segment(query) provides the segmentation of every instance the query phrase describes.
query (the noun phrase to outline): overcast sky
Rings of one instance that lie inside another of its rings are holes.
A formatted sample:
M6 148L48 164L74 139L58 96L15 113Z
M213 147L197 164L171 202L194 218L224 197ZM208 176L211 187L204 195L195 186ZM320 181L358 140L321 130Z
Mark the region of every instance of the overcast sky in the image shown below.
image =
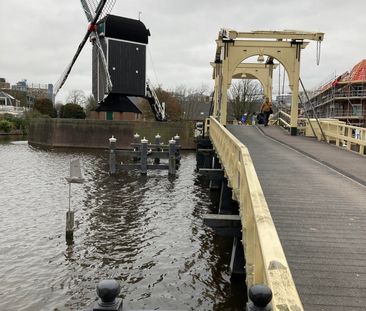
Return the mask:
M220 28L230 28L239 31L294 29L308 31L324 32L325 36L321 48L321 58L320 65L316 66L316 43L312 41L302 53L301 76L306 88L313 88L323 82L332 75L341 74L366 57L366 0L360 0L307 0L303 1L289 0L234 0L228 1L206 0L186 0L182 1L166 0L140 0L128 1L118 0L111 14L137 19L141 10L141 20L151 32L147 56L147 76L155 85L160 84L166 89L172 89L179 85L195 88L200 88L203 84L213 89L212 71L209 64L214 58L215 42ZM25 78L31 83L55 83L71 59L87 28L87 22L79 0L0 0L0 77L6 78L8 82L14 83ZM62 90L56 100L64 100L70 90L82 89L87 95L91 93L91 45L87 43ZM278 85L275 78L273 88L275 97L278 92Z

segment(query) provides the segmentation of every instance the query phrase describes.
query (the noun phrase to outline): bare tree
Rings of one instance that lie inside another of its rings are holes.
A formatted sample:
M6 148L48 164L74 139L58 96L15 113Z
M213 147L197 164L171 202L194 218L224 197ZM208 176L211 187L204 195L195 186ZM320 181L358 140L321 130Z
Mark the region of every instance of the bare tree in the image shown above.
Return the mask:
M77 104L83 107L85 107L87 102L87 99L83 91L81 90L72 90L69 94L67 98L66 102L69 103Z
M88 117L90 116L90 112L95 110L97 106L96 100L92 94L90 94L86 99L86 104L85 108L86 116Z
M235 119L240 120L245 113L249 115L258 110L258 105L263 97L263 92L262 88L258 82L251 80L246 79L242 80L236 81L231 85L229 92L229 102L232 108L232 115Z

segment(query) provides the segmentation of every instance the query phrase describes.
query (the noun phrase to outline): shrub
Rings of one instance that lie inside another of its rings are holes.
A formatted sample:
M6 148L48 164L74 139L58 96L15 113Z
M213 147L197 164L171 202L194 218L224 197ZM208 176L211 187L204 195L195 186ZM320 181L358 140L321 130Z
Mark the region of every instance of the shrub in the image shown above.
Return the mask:
M83 108L79 105L77 104L69 103L61 107L60 113L60 117L63 118L64 118L85 119L86 115Z
M52 101L50 99L46 98L45 98L36 99L36 100L33 108L42 114L47 115L51 117L57 117L57 112L53 105Z
M12 132L10 131L14 128L14 124L11 122L7 120L3 119L4 120L0 120L0 131L7 133Z

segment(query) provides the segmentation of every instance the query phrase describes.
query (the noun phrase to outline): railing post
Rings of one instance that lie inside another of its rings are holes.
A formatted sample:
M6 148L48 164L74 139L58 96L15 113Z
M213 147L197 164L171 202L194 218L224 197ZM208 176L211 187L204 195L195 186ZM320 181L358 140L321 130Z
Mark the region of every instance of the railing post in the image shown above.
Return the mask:
M352 129L349 127L347 127L348 135L346 135L350 138L352 138ZM351 150L352 143L349 139L347 142L347 149L350 150Z
M247 303L247 307L246 310L249 311L271 311L272 309L270 303L272 299L272 292L270 288L265 285L259 284L258 285L254 285L249 288L249 300L251 300Z
M141 174L146 175L147 173L147 164L148 140L144 137L141 141Z
M92 311L122 311L123 303L122 299L116 298L120 292L120 285L116 280L112 279L106 279L108 280L103 280L98 283L96 291L99 298L93 307Z
M110 137L109 139L110 145L109 162L109 173L111 174L115 174L116 172L116 143L117 139L112 135L111 139Z
M173 139L169 140L169 175L175 175L176 173L176 141L172 138Z

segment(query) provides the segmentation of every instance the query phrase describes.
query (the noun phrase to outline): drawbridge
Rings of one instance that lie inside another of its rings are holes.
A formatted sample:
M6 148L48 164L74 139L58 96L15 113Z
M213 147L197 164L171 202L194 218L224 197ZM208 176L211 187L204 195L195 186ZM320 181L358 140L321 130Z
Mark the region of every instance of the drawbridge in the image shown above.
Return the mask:
M202 172L214 182L221 181L221 200L228 195L238 202L239 210L234 217L223 210L217 217L209 216L211 225L219 220L225 224L220 226L232 227L235 221L240 220L240 234L235 231L231 268L235 268L236 247L241 245L244 256L243 267L250 300L247 310L306 310L310 311L331 310L364 310L366 305L366 244L363 239L366 226L366 160L365 155L366 129L353 127L337 120L300 118L298 114L299 107L300 61L301 50L312 40L319 44L323 39L324 34L303 32L239 32L231 30L221 30L218 37L215 60L212 64L215 86L213 115L207 120L205 130L207 143L213 145L197 151L210 159L201 163ZM227 91L233 78L257 78L268 96L271 92L272 72L274 58L286 68L292 93L291 113L277 112L270 127L227 124ZM272 300L256 305L258 296L249 290L258 285L265 285L272 293ZM262 60L268 56L265 66L259 64L256 72L252 70L254 65L245 64L243 60L256 55Z

